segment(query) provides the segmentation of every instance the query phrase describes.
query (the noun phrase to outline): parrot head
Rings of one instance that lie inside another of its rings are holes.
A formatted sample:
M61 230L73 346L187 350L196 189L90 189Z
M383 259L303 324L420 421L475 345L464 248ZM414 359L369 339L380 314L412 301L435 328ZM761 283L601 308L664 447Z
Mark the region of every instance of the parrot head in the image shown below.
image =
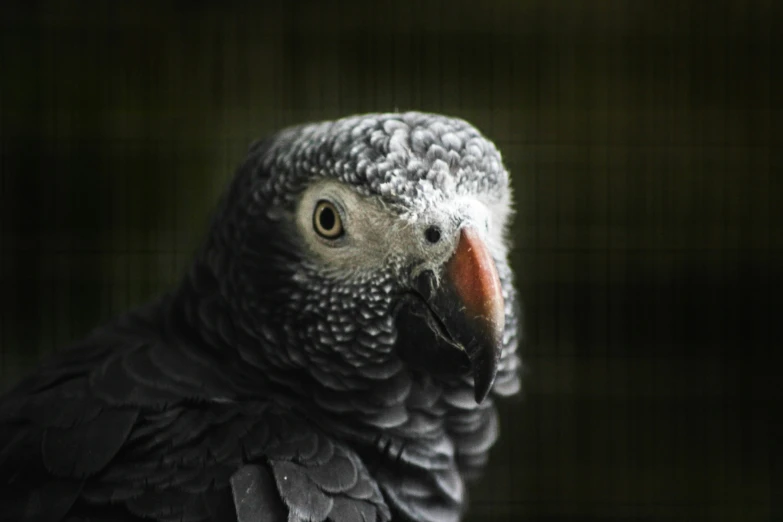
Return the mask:
M401 396L410 388L410 375L461 380L473 386L473 399L480 404L492 389L504 396L518 391L517 304L507 253L506 231L512 211L509 178L497 148L466 121L437 115L411 112L399 114L371 114L290 128L254 145L224 201L206 258L214 270L224 273L223 293L232 301L237 324L249 340L239 346L245 358L262 366L306 371L321 388L320 399L327 402L330 392L347 390ZM265 347L259 354L251 339L260 339Z

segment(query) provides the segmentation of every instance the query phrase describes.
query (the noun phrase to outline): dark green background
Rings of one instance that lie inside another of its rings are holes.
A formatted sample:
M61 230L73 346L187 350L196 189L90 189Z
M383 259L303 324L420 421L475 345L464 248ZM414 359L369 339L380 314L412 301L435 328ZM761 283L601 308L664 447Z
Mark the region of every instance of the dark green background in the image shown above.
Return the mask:
M100 322L174 284L204 231L211 208L252 140L286 125L362 112L417 109L467 118L498 144L512 173L517 209L512 257L525 305L525 395L502 406L502 437L484 481L472 490L471 520L711 520L754 521L783 520L782 420L773 414L783 395L780 373L783 245L782 11L778 2L650 1L510 1L362 2L337 4L318 2L19 2L0 6L0 226L0 387L6 388L46 355Z

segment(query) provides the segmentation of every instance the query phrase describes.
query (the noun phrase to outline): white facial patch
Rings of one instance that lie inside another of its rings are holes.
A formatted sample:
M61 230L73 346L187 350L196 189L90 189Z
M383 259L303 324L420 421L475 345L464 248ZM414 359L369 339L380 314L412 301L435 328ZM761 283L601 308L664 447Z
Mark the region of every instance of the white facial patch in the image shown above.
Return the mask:
M435 198L424 208L411 209L385 203L379 196L363 196L343 183L333 179L324 179L308 187L302 195L296 211L296 228L303 247L313 255L311 265L325 276L338 279L356 279L376 273L384 267L413 266L413 277L423 269L432 269L436 274L456 249L459 227L473 226L493 254L502 255L502 223L505 219L505 211L501 215L472 196L461 195L451 199ZM319 201L328 201L338 210L344 231L338 239L327 239L318 234L313 223L313 216ZM439 239L433 243L427 232L430 227L437 228Z

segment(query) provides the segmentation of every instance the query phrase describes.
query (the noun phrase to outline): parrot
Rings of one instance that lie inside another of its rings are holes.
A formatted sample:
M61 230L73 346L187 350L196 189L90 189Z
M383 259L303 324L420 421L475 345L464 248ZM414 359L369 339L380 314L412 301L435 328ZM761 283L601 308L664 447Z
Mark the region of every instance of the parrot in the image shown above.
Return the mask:
M467 487L481 476L500 429L496 402L519 393L521 386L521 310L509 257L513 205L509 174L496 145L466 120L429 112L399 112L361 114L289 127L252 143L215 205L205 233L173 287L116 316L49 357L0 398L0 520L24 522L201 522L312 522L459 521L467 514Z

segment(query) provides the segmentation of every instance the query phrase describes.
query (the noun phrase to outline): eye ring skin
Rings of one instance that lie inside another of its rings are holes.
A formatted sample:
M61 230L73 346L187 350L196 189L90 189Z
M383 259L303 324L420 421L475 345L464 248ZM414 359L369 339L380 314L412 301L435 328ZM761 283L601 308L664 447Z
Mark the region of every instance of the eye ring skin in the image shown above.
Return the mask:
M313 228L321 238L331 241L338 239L343 236L345 231L343 224L342 214L335 204L328 200L324 199L319 199L316 204L313 214ZM327 211L331 213L334 221L331 227L327 229L324 225L321 219Z

